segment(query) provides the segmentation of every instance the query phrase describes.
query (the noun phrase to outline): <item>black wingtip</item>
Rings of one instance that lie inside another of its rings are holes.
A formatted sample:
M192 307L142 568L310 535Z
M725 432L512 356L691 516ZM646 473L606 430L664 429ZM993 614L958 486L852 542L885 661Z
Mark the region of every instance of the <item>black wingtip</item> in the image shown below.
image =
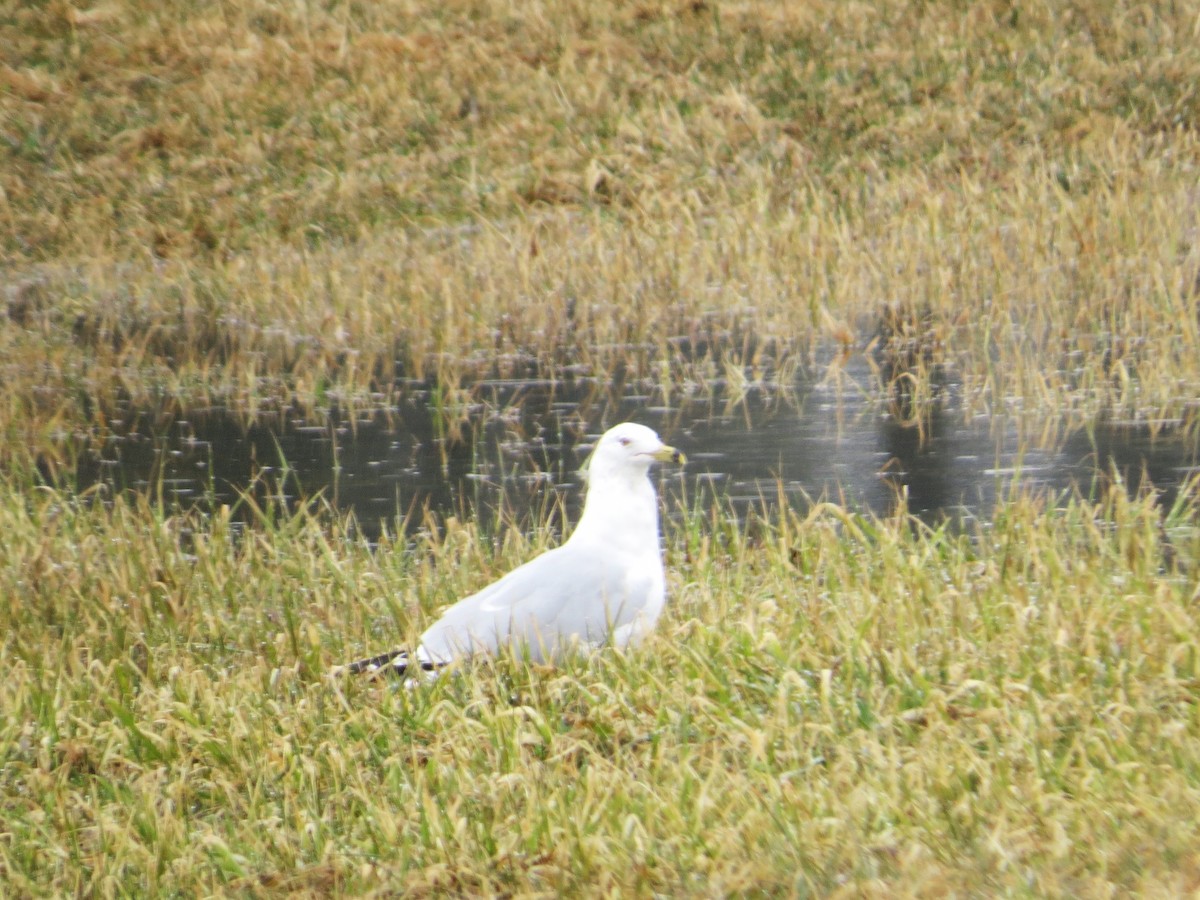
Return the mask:
M405 676L413 667L408 650L398 649L336 667L333 671L334 675ZM424 673L436 673L443 666L427 660L418 661L416 666Z
M409 667L409 659L407 650L394 650L368 658L355 661L340 667L338 672L353 676L353 675L383 673L399 675L404 675Z
M401 677L418 670L428 679L437 678L438 674L446 666L445 662L435 662L425 659L413 659L406 650L389 650L389 652L350 662L343 666L335 666L329 672L334 679L343 676L365 676L373 678L383 678L391 676Z

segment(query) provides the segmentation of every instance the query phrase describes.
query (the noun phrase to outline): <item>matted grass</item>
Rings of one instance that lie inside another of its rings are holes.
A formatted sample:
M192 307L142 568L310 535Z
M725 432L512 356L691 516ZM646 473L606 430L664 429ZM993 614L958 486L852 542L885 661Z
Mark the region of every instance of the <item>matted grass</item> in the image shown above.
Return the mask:
M772 198L787 203L796 187L817 179L842 201L895 173L922 171L931 178L1000 177L1026 167L1025 150L1039 147L1069 191L1084 192L1114 176L1103 151L1110 142L1169 148L1178 167L1195 161L1187 139L1199 112L1194 12L1177 4L1077 2L1069 5L842 3L727 2L543 3L385 0L375 3L166 2L28 5L10 0L1 6L6 165L3 177L9 259L138 258L257 250L270 239L358 239L397 224L511 215L538 204L648 209L692 196L697 210L733 198L748 200L767 182Z
M1014 500L975 538L931 531L906 520L868 521L828 506L746 532L718 515L688 519L669 540L670 605L655 639L642 648L534 671L514 661L460 673L419 691L321 678L329 664L414 634L431 614L539 549L545 532L490 541L468 526L372 552L300 512L235 536L228 517L174 518L123 500L106 510L53 492L6 489L0 507L0 539L12 564L0 571L0 761L0 880L18 895L317 894L368 892L826 894L1178 895L1200 887L1200 607L1194 515L1182 506L1165 516L1148 501L1070 502L1057 512Z

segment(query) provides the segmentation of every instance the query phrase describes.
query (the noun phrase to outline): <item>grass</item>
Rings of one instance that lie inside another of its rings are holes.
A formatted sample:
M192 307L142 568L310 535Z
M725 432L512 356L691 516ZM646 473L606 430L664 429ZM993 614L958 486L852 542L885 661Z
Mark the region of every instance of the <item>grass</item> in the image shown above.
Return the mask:
M35 474L70 472L72 448L135 415L155 419L218 403L251 420L394 407L414 381L434 398L437 434L452 440L486 376L584 382L674 405L695 397L734 409L752 388L785 391L800 379L843 379L846 354L867 351L877 374L865 389L919 428L943 381L961 385L952 414L1023 416L1032 435L1127 421L1162 432L1195 429L1200 408L1197 21L1186 4L1080 1L1068 4L843 2L304 2L0 3L0 550L0 892L34 896L572 893L1175 896L1200 888L1200 817L1195 484L1172 511L1116 491L1094 503L1009 497L974 535L862 518L822 504L803 522L786 510L744 529L720 513L683 512L667 539L671 608L650 646L538 671L508 659L416 692L323 679L329 664L414 637L429 616L551 542L548 522L527 535L466 520L368 549L334 510L261 511L248 527L227 510L179 515L142 498L71 495Z
M510 659L413 692L362 682L332 683L322 676L330 664L418 630L431 613L540 549L545 532L486 540L469 523L375 551L340 538L325 515L264 516L254 529L236 535L228 515L168 517L146 503L93 504L51 491L31 493L8 486L0 509L8 567L0 575L3 686L0 879L21 895L468 893L982 893L1015 895L1180 894L1200 885L1200 726L1194 694L1200 681L1199 598L1191 572L1199 545L1188 500L1170 514L1116 491L1098 504L1070 500L1055 513L1032 501L1012 501L976 536L857 517L826 505L746 531L717 513L687 517L669 540L670 610L648 646L536 671ZM1187 566L1165 567L1165 539Z
M418 378L449 398L484 374L629 380L667 400L724 390L727 376L787 381L830 365L821 348L917 340L923 352L880 374L881 394L895 375L925 384L936 369L963 383L964 415L1005 410L1041 420L1049 407L1073 427L1097 417L1192 425L1198 401L1197 93L1200 64L1191 14L1179 5L1081 2L1062 7L875 3L869 13L837 3L499 3L267 5L254 1L32 6L0 4L0 216L7 319L0 329L0 375L11 388L0 412L5 458L56 457L64 434L98 428L130 409L157 411L220 403L253 418L281 407L388 406L404 378Z

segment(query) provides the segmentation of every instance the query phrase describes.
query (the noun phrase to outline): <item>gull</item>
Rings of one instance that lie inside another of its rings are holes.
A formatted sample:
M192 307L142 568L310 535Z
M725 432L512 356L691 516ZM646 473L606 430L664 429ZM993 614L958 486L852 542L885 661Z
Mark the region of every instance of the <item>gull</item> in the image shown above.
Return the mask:
M654 462L685 463L684 454L662 442L653 429L634 423L622 423L603 433L585 467L587 488L583 514L567 542L532 559L484 589L455 603L421 635L416 651L395 650L335 668L337 674L383 673L405 675L417 667L432 678L441 668L474 656L492 656L504 650L525 655L533 663L551 662L574 649L588 649L610 644L623 648L640 642L653 628L665 604L665 571L659 543L659 515L657 497L647 473Z

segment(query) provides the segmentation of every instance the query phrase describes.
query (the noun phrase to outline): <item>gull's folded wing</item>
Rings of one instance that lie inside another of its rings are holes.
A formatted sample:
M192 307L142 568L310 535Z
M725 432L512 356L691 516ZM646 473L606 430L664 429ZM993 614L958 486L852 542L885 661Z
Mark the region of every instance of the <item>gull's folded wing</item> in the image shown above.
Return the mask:
M569 544L549 551L512 571L500 580L454 605L422 635L421 645L432 660L441 663L475 653L493 653L502 647L511 647L538 662L546 661L575 640L595 646L607 640L610 629L629 623L645 605L654 587L653 573L630 572L593 554L583 553Z

